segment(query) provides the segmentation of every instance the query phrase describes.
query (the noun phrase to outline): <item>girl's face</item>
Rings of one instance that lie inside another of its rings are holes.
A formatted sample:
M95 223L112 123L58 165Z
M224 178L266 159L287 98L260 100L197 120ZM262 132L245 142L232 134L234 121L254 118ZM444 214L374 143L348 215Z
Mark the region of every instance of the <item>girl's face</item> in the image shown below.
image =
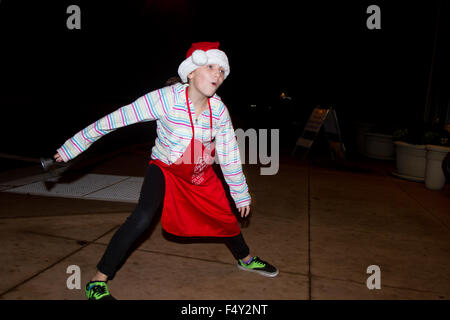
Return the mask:
M213 96L224 80L225 70L217 64L210 64L199 67L192 72L188 75L189 83L190 85L195 87L200 93L207 97Z

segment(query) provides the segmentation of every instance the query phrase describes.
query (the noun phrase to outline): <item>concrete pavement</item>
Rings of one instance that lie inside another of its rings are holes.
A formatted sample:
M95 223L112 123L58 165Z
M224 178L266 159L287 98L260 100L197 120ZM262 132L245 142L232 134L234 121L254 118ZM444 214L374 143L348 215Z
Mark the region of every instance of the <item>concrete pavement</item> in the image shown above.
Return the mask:
M279 174L271 176L260 176L258 164L244 166L253 201L251 217L242 231L253 253L277 266L281 273L274 279L238 270L230 252L223 243L213 242L175 240L163 233L158 219L138 244L114 279L109 282L110 291L119 299L286 299L293 300L320 299L450 299L450 189L448 183L442 191L427 190L422 183L400 180L389 175L394 169L394 162L361 159L336 168L330 161L318 159L305 162L282 156ZM0 192L0 278L0 299L84 299L83 287L95 271L95 267L113 234L134 208L134 203L44 196ZM140 177L144 174L149 154L140 150L127 150L99 163L79 169L81 173ZM68 266L78 266L81 272L81 289L67 289ZM366 283L371 274L367 273L367 268L374 265L379 267L381 289L369 290ZM11 189L6 175L2 175L0 185L3 191ZM39 180L38 169L33 174L26 173L34 181Z

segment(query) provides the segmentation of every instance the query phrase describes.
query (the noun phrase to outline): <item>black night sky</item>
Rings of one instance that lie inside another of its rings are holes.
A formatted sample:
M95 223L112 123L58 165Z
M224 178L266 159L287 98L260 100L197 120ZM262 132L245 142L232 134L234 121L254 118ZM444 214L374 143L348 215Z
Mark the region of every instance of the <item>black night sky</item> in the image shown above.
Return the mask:
M0 5L0 36L2 45L0 106L2 111L2 152L30 156L53 155L53 151L79 130L108 113L148 92L162 87L168 78L177 74L177 69L191 43L198 41L219 41L230 60L231 74L218 92L230 110L235 127L277 128L297 118L303 122L316 105L330 105L336 109L345 139L351 141L352 123L359 121L388 126L422 119L426 100L438 13L440 7L439 29L431 91L434 105L448 103L449 92L448 35L450 12L447 1L250 1L185 1L181 0L95 1L39 1L1 0ZM138 128L122 130L131 134L126 143L154 139L155 133L151 124L145 124ZM374 4L381 8L381 30L370 30L366 27L367 7ZM66 9L73 3L81 8L81 30L68 30ZM292 97L290 112L278 113L281 91ZM257 104L258 114L249 112L251 104ZM274 114L263 113L269 106L273 107Z

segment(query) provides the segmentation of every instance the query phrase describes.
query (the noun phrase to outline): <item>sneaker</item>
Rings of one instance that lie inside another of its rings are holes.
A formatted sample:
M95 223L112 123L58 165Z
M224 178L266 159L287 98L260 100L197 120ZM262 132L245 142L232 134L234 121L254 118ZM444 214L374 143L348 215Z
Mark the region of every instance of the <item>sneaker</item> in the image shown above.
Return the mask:
M85 292L88 299L89 300L116 300L109 292L109 291L107 287L106 282L100 281L92 281L88 283L87 283L85 288Z
M279 272L278 269L273 266L267 262L262 260L258 257L254 256L251 261L251 262L247 264L245 263L241 260L239 260L237 267L242 270L253 272L256 272L264 276L270 277L274 277L278 275Z

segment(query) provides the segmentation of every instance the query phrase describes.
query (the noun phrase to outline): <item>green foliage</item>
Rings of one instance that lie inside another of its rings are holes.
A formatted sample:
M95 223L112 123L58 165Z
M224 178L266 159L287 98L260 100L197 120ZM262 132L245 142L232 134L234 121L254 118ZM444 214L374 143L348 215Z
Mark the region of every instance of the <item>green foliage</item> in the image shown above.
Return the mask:
M446 130L429 127L424 127L420 128L416 127L412 127L408 128L401 128L394 131L394 141L401 141L412 144L416 144L420 145L425 144L429 144L443 146L450 146L450 133Z

